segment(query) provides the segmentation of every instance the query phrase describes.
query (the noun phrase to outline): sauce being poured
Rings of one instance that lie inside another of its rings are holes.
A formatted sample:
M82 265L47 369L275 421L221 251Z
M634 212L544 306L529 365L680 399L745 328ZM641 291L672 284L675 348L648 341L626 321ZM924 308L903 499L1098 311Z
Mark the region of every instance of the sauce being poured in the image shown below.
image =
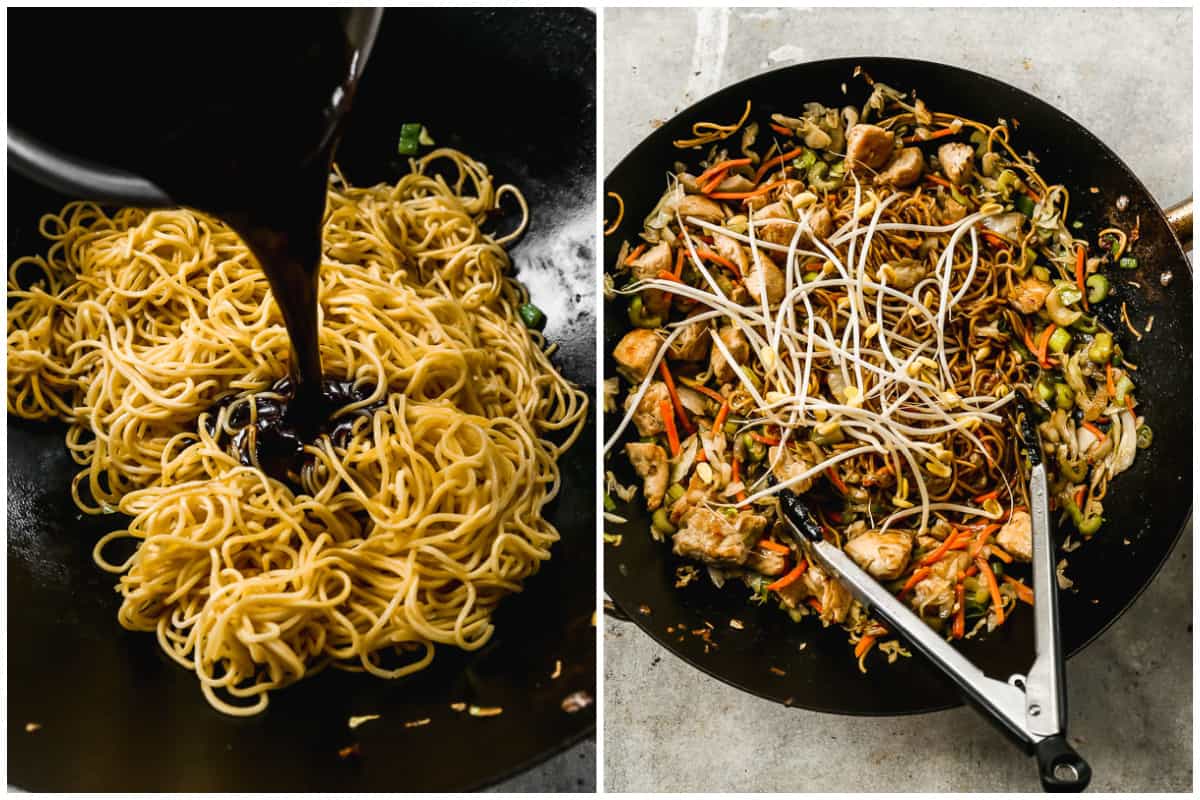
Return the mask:
M336 403L323 392L318 337L317 286L327 182L339 134L378 23L377 13L369 9L288 13L286 18L274 11L164 13L104 9L102 13L75 10L56 21L43 58L65 74L90 75L98 69L127 83L104 91L81 88L69 104L47 104L37 82L22 82L10 96L10 123L33 138L67 153L146 178L178 204L211 213L237 230L263 268L293 345L286 427L302 438L314 437ZM10 14L10 34L20 37L23 24L31 35L45 23L44 17Z

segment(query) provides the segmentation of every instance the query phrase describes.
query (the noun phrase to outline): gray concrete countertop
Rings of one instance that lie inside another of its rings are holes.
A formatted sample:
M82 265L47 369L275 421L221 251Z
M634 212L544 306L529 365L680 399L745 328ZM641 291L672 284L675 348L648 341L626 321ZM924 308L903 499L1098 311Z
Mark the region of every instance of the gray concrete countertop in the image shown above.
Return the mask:
M607 9L605 15L605 168L607 172L660 122L721 87L769 69L800 61L865 54L916 57L968 67L1022 88L1062 109L1114 148L1164 205L1182 199L1192 191L1192 17L1189 9L712 9ZM746 694L708 677L669 654L630 624L605 621L605 784L612 791L1037 791L1034 765L967 708L911 717L863 719L789 709ZM1095 769L1094 791L1189 791L1192 787L1192 536L1188 530L1161 574L1124 617L1069 665L1071 735Z

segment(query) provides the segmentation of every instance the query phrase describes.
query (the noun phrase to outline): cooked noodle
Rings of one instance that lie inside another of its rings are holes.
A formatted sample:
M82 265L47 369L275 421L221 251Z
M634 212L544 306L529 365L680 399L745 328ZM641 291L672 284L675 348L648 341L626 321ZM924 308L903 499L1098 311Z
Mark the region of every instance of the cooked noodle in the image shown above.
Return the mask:
M527 293L512 277L505 246L521 234L529 213L517 189L494 186L485 166L446 148L422 157L398 184L356 189L335 178L329 189L320 280L320 353L326 377L353 381L371 394L338 414L371 407L336 444L326 436L305 447L308 462L294 487L241 463L224 444L239 410L250 415L290 364L288 337L265 277L235 232L212 218L188 210L108 212L90 203L74 203L42 219L40 230L53 243L46 257L21 258L9 270L8 412L30 419L60 419L68 423L67 444L81 468L71 488L78 506L92 515L120 510L133 521L96 543L96 562L119 577L121 625L155 633L166 654L197 673L208 701L225 713L249 716L266 708L269 693L331 664L395 678L430 664L436 642L476 650L492 635L491 613L547 558L559 534L541 514L560 486L556 460L579 436L587 410L587 396L555 371L541 335L526 328L517 312ZM503 237L489 236L481 226L506 193L518 200L524 217L519 229ZM132 540L136 547L126 559L118 540Z

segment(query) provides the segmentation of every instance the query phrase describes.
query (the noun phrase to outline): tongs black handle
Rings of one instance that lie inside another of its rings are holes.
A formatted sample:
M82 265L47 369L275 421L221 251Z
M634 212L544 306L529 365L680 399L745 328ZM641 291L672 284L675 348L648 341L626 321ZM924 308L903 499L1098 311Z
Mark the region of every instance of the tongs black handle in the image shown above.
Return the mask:
M1087 786L1091 777L1091 767L1070 745L1062 733L1042 739L1036 746L1035 754L1038 761L1041 782L1044 790L1048 792L1082 792Z

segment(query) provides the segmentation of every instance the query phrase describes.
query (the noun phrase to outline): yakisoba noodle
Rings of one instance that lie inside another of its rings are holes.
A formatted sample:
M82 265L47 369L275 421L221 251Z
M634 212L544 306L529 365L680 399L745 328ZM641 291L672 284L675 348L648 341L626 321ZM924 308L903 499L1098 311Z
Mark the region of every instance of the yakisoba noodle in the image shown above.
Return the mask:
M166 654L197 673L208 701L227 714L249 715L266 708L269 692L330 664L391 678L429 665L436 642L474 650L489 640L494 607L547 559L559 534L540 514L559 488L556 460L577 438L585 418L587 397L556 371L541 335L524 327L517 311L527 294L511 276L505 246L522 232L493 238L481 226L505 193L525 202L512 186L494 187L484 165L445 148L422 158L398 184L356 189L335 178L329 189L320 284L322 364L325 374L374 391L339 414L370 407L336 446L327 436L306 447L308 463L294 488L242 463L223 446L238 410L254 419L255 401L289 369L289 340L263 274L236 234L215 219L186 210L114 212L81 202L42 219L40 232L53 243L47 257L22 258L10 268L8 409L13 415L68 421L67 443L81 468L71 487L80 509L95 514L119 510L133 517L128 528L106 535L95 547L96 562L119 577L121 625L155 633ZM138 545L125 560L119 539Z

